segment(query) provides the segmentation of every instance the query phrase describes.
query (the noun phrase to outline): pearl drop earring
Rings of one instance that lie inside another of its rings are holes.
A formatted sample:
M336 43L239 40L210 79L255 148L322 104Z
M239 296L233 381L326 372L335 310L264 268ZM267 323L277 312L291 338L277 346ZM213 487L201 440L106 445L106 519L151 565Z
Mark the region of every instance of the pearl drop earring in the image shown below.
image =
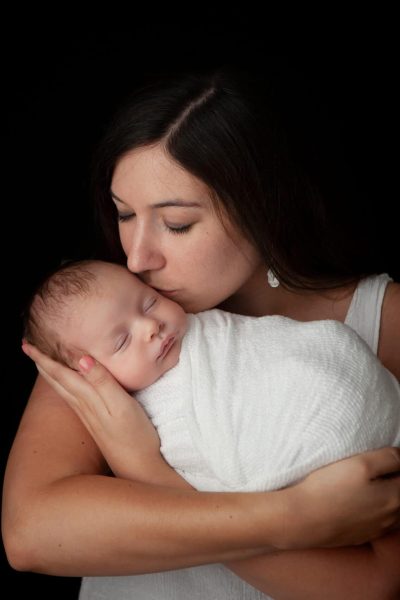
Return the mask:
M268 283L270 287L275 288L279 286L280 284L279 280L276 277L271 269L268 269L267 275Z

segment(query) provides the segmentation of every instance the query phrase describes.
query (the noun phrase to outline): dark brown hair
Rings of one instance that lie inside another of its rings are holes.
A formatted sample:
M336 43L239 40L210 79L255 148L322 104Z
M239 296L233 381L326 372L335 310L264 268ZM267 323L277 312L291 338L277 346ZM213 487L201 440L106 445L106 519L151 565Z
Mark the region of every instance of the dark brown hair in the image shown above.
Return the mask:
M214 200L225 208L234 223L255 246L283 284L293 288L324 289L354 281L377 270L372 250L357 234L349 220L350 179L341 178L336 165L327 168L311 135L311 127L284 118L284 111L279 109L279 95L270 83L254 76L226 69L208 74L184 74L162 77L136 91L112 122L94 158L93 190L98 217L107 247L107 259L126 262L119 240L116 210L111 200L110 189L114 169L119 159L130 150L161 142L171 157L181 166L207 184ZM327 133L326 146L332 143Z

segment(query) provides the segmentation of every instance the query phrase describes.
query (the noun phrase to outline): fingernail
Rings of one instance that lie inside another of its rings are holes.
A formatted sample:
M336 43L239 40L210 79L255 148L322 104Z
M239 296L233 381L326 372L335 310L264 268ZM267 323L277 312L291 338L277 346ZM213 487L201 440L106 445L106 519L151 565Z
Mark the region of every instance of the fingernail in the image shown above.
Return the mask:
M85 356L86 357L82 357L79 361L79 365L80 367L83 372L87 373L91 370L95 363L93 359L91 357Z

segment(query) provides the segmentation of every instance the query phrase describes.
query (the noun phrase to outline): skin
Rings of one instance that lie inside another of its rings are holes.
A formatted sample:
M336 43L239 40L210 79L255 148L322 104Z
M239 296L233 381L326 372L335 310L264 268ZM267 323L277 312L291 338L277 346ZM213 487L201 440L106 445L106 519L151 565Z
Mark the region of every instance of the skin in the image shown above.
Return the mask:
M103 470L101 456L80 422L39 377L11 455L5 485L4 530L7 550L19 567L60 574L119 574L163 569L245 557L267 549L303 548L324 545L346 545L377 537L399 520L399 482L395 479L376 480L377 476L399 470L399 452L387 448L340 462L311 474L302 484L277 493L237 495L198 494L182 486L152 496L150 488L130 481L91 476ZM120 235L130 268L144 280L178 300L186 311L203 310L217 305L246 314L280 314L299 319L332 318L344 321L353 289L345 288L327 294L296 294L282 288L267 287L265 270L254 248L236 232L227 236L227 229L217 220L204 185L166 157L160 147L153 147L127 154L118 164L111 185L118 211L125 220L120 223ZM333 550L328 559L319 551L274 554L273 573L267 566L273 556L263 556L254 575L254 559L241 563L241 576L274 591L275 598L295 598L303 578L307 583L307 599L320 598L321 582L333 597L345 597L350 588L365 591L365 581L378 577L362 598L389 598L398 581L398 574L386 557L398 554L398 535L379 542L387 551L374 552L371 545ZM91 419L91 433L101 449L105 447L104 420L112 431L125 397L102 366L87 359L81 377L30 348L26 349L41 371L79 417ZM382 320L393 319L382 327L379 350L387 365L394 364L398 344L392 331L399 326L398 285L390 285L385 299ZM57 514L63 509L76 517L63 527ZM155 549L148 539L153 526L159 532ZM104 454L118 474L118 456L107 457L107 447ZM102 554L95 535L101 520ZM176 205L176 198L201 206ZM170 226L181 229L190 225L185 233L170 232ZM96 417L96 407L107 405L103 415ZM75 444L80 439L84 444L84 451ZM265 577L259 583L260 568ZM170 506L175 506L177 522ZM163 482L161 471L155 477ZM141 478L132 472L132 480ZM29 496L29 508L23 500Z
M173 297L186 308L194 311L209 308L208 301L212 302L211 306L220 305L224 308L243 312L247 297L252 299L251 314L282 314L303 320L319 318L326 318L327 296L322 296L307 307L307 295L294 299L293 295L280 288L274 291L274 297L268 298L263 280L266 272L251 247L241 247L237 237L234 242L239 250L239 257L235 253L214 215L208 200L207 187L171 162L158 146L150 150L133 152L122 159L115 170L112 186L116 206L119 214L128 218L120 222L120 235L123 247L128 259L128 267L140 275L151 285L168 290L178 290ZM359 574L356 582L363 580L363 598L368 589L375 589L368 584L370 578L365 576L367 564L376 581L391 579L386 571L382 574L372 559L369 547L358 551L337 551L335 556L314 553L302 558L307 562L320 561L329 569L337 560L338 570L342 569L348 559L353 557ZM266 588L259 574L264 571L272 557L260 557L239 566L231 564L232 569L265 592L271 592L272 581L268 580ZM173 198L177 188L182 190L182 197L201 205L202 211L171 207L154 215L152 206L170 190L172 194L165 199ZM178 245L173 246L168 238L161 237L162 221L179 228L191 227L194 231L180 244L184 249L178 253ZM400 365L393 360L393 336L388 335L383 324L379 350L380 355L396 374L400 377ZM342 290L333 299L330 317L344 321L354 289ZM187 282L185 275L189 270L189 263L194 259L200 239L204 239L207 234L213 236L217 243L206 245L204 260L198 261L207 268L191 272L191 279ZM400 285L392 285L389 290L384 306L383 323L394 320L393 308L398 298ZM295 565L300 556L289 559L285 556L274 557L275 574L280 560L284 570L291 560ZM393 536L389 541L395 550L399 536ZM272 591L279 594L279 583L282 579L282 573L277 574L278 587ZM186 290L185 285L195 294L194 299ZM219 282L217 289L209 283L215 281ZM377 546L385 548L385 541ZM297 573L292 563L292 574ZM293 593L298 593L296 584ZM229 267L234 265L234 273ZM260 298L260 288L264 294ZM392 562L385 560L386 566ZM294 316L293 307L297 309Z
M107 368L117 381L128 391L140 390L154 382L178 362L182 339L186 329L186 315L180 305L161 295L132 275L122 266L99 263L91 267L97 278L92 294L85 297L72 297L66 304L67 314L59 317L53 327L68 348L80 349L79 358L84 354L89 354Z
M205 184L171 162L158 146L145 151L140 150L124 156L116 167L111 187L113 198L120 216L119 231L123 248L127 256L128 269L140 276L144 282L166 294L180 304L186 312L196 312L220 305L225 299L251 295L251 288L265 279L265 268L256 250L225 220L221 223L212 207L209 191Z

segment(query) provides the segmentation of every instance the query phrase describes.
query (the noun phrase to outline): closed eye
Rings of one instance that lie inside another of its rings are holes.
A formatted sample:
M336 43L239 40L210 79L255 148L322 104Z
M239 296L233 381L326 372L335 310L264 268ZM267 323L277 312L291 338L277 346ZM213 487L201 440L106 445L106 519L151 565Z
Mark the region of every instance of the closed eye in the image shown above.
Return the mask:
M129 220L135 216L135 214L120 214L119 212L118 216L118 220L120 223L125 222Z
M170 233L175 234L183 234L188 232L191 228L193 224L181 225L174 225L165 223L165 227Z
M157 300L157 297L152 297L145 303L144 308L144 312L146 312L148 311L153 307Z
M127 334L122 336L118 339L118 340L114 350L115 354L116 353L126 348L127 347L130 336Z

